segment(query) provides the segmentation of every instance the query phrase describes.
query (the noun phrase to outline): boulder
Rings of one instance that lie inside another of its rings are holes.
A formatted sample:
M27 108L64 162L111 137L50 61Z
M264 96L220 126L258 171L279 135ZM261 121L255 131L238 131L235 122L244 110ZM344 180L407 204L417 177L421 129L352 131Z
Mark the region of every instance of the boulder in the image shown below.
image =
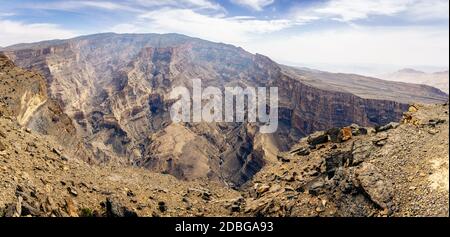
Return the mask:
M356 124L352 124L348 127L350 127L352 131L352 135L355 136L361 135L360 134L360 126Z
M199 197L206 201L210 201L212 198L212 194L210 190L202 188L188 188L187 192L190 194L194 194Z
M352 147L352 156L353 156L351 164L353 166L355 166L359 164L368 159L371 155L375 148L372 142L370 141L366 141L358 140L353 142Z
M71 194L72 196L76 196L74 197L78 196L78 193L75 188L71 187L67 187L67 189L70 195Z
M388 138L388 134L386 133L380 133L376 135L372 140L373 144L379 147L380 147L384 146L387 142Z
M362 189L367 195L376 205L385 210L388 211L388 214L391 214L394 209L393 199L393 195L394 191L392 183L388 182L379 170L373 165L369 163L364 163L356 169L356 176L359 184Z
M351 127L345 127L343 128L334 128L327 130L326 134L329 136L329 140L332 142L336 143L340 143L351 139L353 135L353 131Z
M138 216L136 212L130 210L126 207L121 205L118 199L114 197L108 197L106 200L106 216L109 217L136 217Z
M17 200L17 202L8 204L7 203L5 212L4 217L20 217L22 212L22 202L23 200L21 196L19 196Z
M286 152L281 152L277 155L277 159L282 162L285 163L290 162L290 158L288 157L291 155Z
M158 208L161 212L165 212L169 209L168 208L165 202L164 201L160 201L159 203L158 201Z
M364 135L368 134L368 132L367 128L361 127L358 129L359 133L358 135Z
M316 145L325 143L329 141L329 140L328 136L326 132L316 132L308 137L307 140L308 144L315 146Z
M308 193L312 195L318 195L324 191L325 183L322 179L317 179L308 185Z
M245 204L245 200L241 195L240 197L230 200L229 200L225 206L227 206L225 207L231 211L229 212L240 212L242 209L244 202Z
M375 130L377 133L380 132L387 131L388 130L397 128L399 125L399 123L395 122L391 122L387 124L382 126L377 126L376 125Z
M341 141L339 136L340 132L340 129L338 128L332 128L328 130L327 129L327 133L331 142L338 143L342 142Z
M445 120L441 119L431 119L428 121L428 125L433 126L431 127L435 127L435 126L446 122Z
M290 152L292 154L298 155L301 156L306 156L310 154L310 152L309 148L305 147L301 147L296 149L295 149Z
M34 206L26 202L23 202L22 205L22 209L21 214L24 216L29 216L27 215L36 216L41 216L42 214L39 208L39 207Z
M260 195L268 191L269 191L270 187L270 185L266 184L256 184L255 187L255 189L258 194L259 195Z
M417 109L418 106L416 105L412 105L408 108L408 112L414 113L418 111L418 107Z
M349 127L345 127L341 129L339 134L341 142L342 141L346 141L351 139L352 137L352 129Z
M77 209L72 199L70 198L66 198L65 201L65 207L67 214L71 217L78 217Z

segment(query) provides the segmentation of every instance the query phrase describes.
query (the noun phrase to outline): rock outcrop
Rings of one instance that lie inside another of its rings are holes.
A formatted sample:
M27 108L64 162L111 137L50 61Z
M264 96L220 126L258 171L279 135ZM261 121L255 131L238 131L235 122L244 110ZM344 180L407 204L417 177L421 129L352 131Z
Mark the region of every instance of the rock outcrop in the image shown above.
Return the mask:
M70 156L76 158L93 161L93 156L85 146L84 143L78 135L71 119L65 114L60 106L52 99L48 97L46 83L40 74L17 67L5 56L0 54L0 115L15 118L18 124L38 133L49 136L53 139L57 140L61 149L67 149Z
M444 104L428 106L414 105L405 113L401 123L394 126L388 126L381 131L374 128L360 128L356 130L368 130L367 134L355 133L348 141L330 141L333 139L321 139L330 132L320 132L303 139L288 152L279 153L279 160L268 164L243 188L244 201L241 207L246 215L259 216L449 216L448 169L449 154L448 143L448 103ZM315 145L310 144L315 141Z

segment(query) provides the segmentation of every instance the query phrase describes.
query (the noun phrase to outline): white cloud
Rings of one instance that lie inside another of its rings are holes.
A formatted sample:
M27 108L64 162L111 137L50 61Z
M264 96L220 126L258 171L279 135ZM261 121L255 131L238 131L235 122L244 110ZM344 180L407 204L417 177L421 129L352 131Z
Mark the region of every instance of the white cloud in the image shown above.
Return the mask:
M123 5L112 2L100 1L79 1L75 2L72 2L72 4L79 4L80 7L84 7L82 6L88 7L92 7L110 10L119 10L124 8L124 6ZM67 2L66 3L67 5Z
M49 2L43 3L36 3L26 4L25 7L31 9L57 10L76 10L80 9L91 8L112 11L123 11L140 12L143 10L126 4L113 2L109 1L75 1L70 1Z
M390 0L362 0L358 1L350 0L339 0L335 1L331 1L324 6L318 8L313 11L320 14L328 15L338 20L347 21L357 20L360 19L364 19L371 15L393 15L402 11L406 10L406 3L410 2L410 0L398 0L394 1Z
M148 12L139 16L139 20L133 23L121 24L112 27L111 31L120 33L131 32L181 33L213 41L230 43L239 45L245 42L250 42L261 35L275 32L293 26L294 22L287 20L260 20L249 17L225 17L221 15L211 15L201 14L189 9L180 9L164 8L157 10Z
M0 20L0 29L2 29L2 33L0 35L0 46L6 46L19 43L27 43L40 41L47 40L76 37L75 33L68 30L62 29L60 26L52 24L27 24L19 22L7 20Z
M16 14L12 13L6 13L0 12L0 18L4 18L13 16Z
M449 65L449 33L448 29L436 28L414 27L360 27L356 28L329 30L314 32L288 37L284 36L267 38L266 40L256 42L246 45L246 48L253 52L259 52L267 55L273 58L284 62L303 63L358 64L380 64L403 65Z
M418 1L410 7L407 13L411 20L411 21L432 20L442 20L449 19L449 0L429 0L427 1Z
M132 3L138 4L138 5L146 7L168 7L166 6L181 8L196 8L201 9L220 10L224 10L220 4L207 0L163 0L165 1L157 0L133 0Z
M243 6L248 7L254 10L258 11L262 11L264 7L265 7L274 3L274 0L230 0L234 3Z
M334 0L313 5L307 8L297 10L296 13L297 17L308 17L318 19L331 19L339 21L348 22L364 19L374 16L399 16L404 18L408 21L413 21L435 19L448 19L448 14L449 4L448 0L374 0L360 0L356 1L352 0Z
M72 0L70 1L58 1L56 2L27 4L28 8L36 9L57 10L75 10L88 8L106 10L120 12L120 11L137 12L144 12L150 9L154 10L156 6L157 7L170 7L183 8L196 9L217 10L225 11L220 4L212 2L208 0L163 0L165 1L157 0L127 0L118 2L110 1L96 1Z

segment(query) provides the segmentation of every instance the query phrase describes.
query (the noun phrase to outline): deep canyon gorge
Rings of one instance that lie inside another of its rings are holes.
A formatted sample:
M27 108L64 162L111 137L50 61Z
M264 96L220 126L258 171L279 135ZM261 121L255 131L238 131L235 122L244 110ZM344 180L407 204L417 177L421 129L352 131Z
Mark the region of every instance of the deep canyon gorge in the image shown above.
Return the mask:
M205 179L223 182L230 186L240 186L250 179L271 159L275 159L278 152L287 150L301 138L317 131L357 124L361 126L377 126L400 120L404 111L413 103L444 103L449 97L439 90L428 86L386 81L349 74L337 74L280 65L263 55L249 53L241 48L175 34L128 34L123 35L108 33L63 40L58 40L12 46L2 49L4 55L10 59L16 66L30 71L19 72L18 76L32 75L32 80L26 80L13 91L3 95L2 103L14 104L10 113L17 117L21 124L38 133L53 136L60 141L61 149L67 150L69 155L95 164L108 163L144 167L156 172L170 174L180 179L188 180ZM275 134L262 134L258 132L259 125L248 123L171 123L169 109L174 102L168 95L172 87L183 86L190 88L192 78L200 78L204 87L211 86L222 88L228 86L279 87L279 128Z

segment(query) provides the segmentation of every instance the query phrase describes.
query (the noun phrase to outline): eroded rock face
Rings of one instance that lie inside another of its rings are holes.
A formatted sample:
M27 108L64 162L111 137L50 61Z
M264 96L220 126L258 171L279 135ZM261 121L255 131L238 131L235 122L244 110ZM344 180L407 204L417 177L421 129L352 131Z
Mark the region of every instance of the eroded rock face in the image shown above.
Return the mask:
M264 166L247 182L238 189L233 189L213 180L184 181L169 175L152 172L146 169L112 164L92 165L78 159L67 159L67 149L59 150L59 142L51 136L39 134L31 129L20 126L15 116L0 116L0 181L0 217L37 216L47 217L134 216L368 216L449 216L448 171L448 103L444 105L416 106L405 114L405 118L397 127L378 133L369 128L367 134L354 135L350 140L337 142L329 141L310 148L307 138L301 140L288 152L282 152L271 158L273 150L260 147L261 142L271 137L252 136L251 132L247 134L252 140L255 151L264 152ZM367 153L360 163L353 163L356 140L371 149L360 149L357 153ZM256 168L258 163L248 163L249 168ZM253 127L247 127L244 131L253 131ZM221 125L221 129L227 130L227 126ZM183 129L181 134L188 132ZM188 171L196 170L189 167Z
M253 55L235 46L213 43L176 34L160 35L130 35L100 34L67 40L15 46L3 49L6 55L19 66L38 71L44 76L49 97L74 121L70 132L82 137L89 151L93 153L97 161L140 165L156 171L171 174L182 179L208 178L221 180L239 185L250 179L264 165L268 150L286 150L299 138L319 130L347 126L353 123L364 125L381 125L400 118L402 113L406 109L405 98L421 100L425 98L438 101L444 98L438 94L430 94L427 88L415 89L413 94L409 92L411 88L395 88L402 92L399 101L373 98L375 93L361 93L357 90L343 90L335 86L350 87L345 75L338 75L333 86L321 76L279 65L263 55ZM168 94L174 86L192 87L190 79L201 78L203 87L214 86L221 88L228 86L277 86L279 90L279 128L272 138L254 146L259 129L245 124L190 124L172 125L168 111L174 101L169 99ZM40 119L32 118L30 124L42 131L51 129L41 115ZM43 109L40 114L50 117L59 111ZM372 86L357 85L370 91ZM364 94L370 94L372 98L364 98ZM62 123L67 125L67 119L61 119ZM40 104L31 99L32 104Z
M309 142L321 133L317 133L299 141L289 152L283 152L278 155L279 159L265 166L243 189L246 193L243 208L246 214L253 216L420 216L448 216L448 102L443 105L423 106L415 105L406 112L403 122L381 132L368 128L366 133L355 134L347 141L330 140L311 149ZM309 150L309 154L305 155L304 150ZM336 133L328 131L329 136Z
M59 105L52 99L48 97L46 84L42 76L33 71L28 71L18 67L5 56L0 54L0 92L2 96L0 99L0 114L13 117L17 120L18 124L38 133L50 136L58 140L61 147L68 150L67 154L81 159L94 161L92 156L79 136L72 122L71 118L67 116Z
M407 104L400 103L392 101L364 99L353 94L334 91L329 91L313 87L303 83L295 78L285 76L275 82L279 88L281 100L280 102L281 122L288 125L290 134L300 136L305 136L316 131L323 131L335 127L343 127L348 126L354 123L364 126L374 126L378 124L385 124L399 119L408 107Z

